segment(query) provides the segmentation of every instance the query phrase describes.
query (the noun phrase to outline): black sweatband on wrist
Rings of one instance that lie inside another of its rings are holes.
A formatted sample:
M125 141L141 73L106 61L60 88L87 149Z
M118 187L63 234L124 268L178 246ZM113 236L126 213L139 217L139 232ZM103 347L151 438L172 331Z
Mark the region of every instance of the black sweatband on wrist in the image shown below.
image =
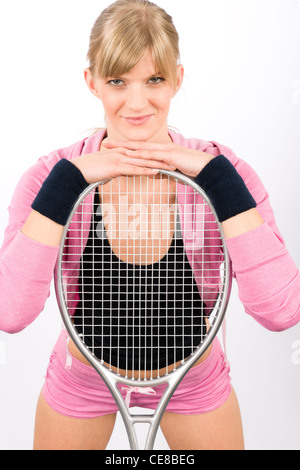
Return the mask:
M55 165L44 182L40 190L32 204L31 208L48 218L61 225L65 225L74 205L81 193L89 186L79 169L67 159L62 159Z
M228 159L224 156L220 155L209 162L195 179L196 183L202 188L209 198L217 214L219 221L222 222L241 213L256 207L257 205L255 201L238 172Z

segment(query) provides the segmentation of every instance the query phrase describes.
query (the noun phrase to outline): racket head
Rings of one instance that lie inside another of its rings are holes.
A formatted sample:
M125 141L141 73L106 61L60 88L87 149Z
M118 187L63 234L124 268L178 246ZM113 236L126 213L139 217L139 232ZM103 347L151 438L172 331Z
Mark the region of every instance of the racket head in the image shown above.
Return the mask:
M164 364L166 367L156 367L151 370L145 365L137 370L134 365L124 368L105 359L95 351L90 327L86 336L73 318L78 318L78 303L83 299L78 295L81 257L83 257L94 211L95 192L112 184L120 183L120 178L101 181L91 185L81 194L73 208L63 232L55 274L55 288L58 303L63 322L71 338L81 353L103 378L129 385L150 386L159 385L175 374L184 375L198 360L208 348L217 334L225 316L231 289L231 265L222 228L212 204L206 194L193 180L178 172L159 170L159 180L164 188L160 197L168 197L160 205L166 207L171 205L169 195L174 195L174 189L166 191L166 179L171 188L175 187L176 209L161 211L160 230L169 230L174 222L174 234L177 215L180 219L180 223L185 244L185 256L194 266L195 278L201 279L197 288L204 305L202 309L198 309L196 324L197 328L205 316L205 333L193 334L199 340L197 344L189 344L186 349L184 339L181 345L183 352L179 361ZM134 346L131 341L134 330L140 327L140 319L133 319L132 329L114 323L118 315L111 315L99 321L106 322L106 336L116 331L116 327L122 329L122 337L126 336L130 346L124 349L131 350L130 361L134 354ZM165 325L162 330L165 334L171 328L174 335L174 342L169 347L163 339L162 341L168 352L178 340L175 333L177 322L176 318L173 323ZM145 337L144 350L157 349L157 342L149 346L149 332L154 325L150 324L149 328L143 328ZM102 349L105 349L104 328L101 328ZM154 337L162 337L161 330L156 328ZM194 332L183 324L181 331ZM107 348L114 351L115 345L111 342ZM84 319L84 308L81 303L81 314ZM102 193L102 208L107 191L104 197ZM119 225L118 238L122 232ZM151 185L152 177L147 177ZM120 194L124 197L124 187ZM127 262L127 266L136 264ZM133 177L137 182L140 177ZM111 246L114 238L110 237ZM139 350L144 348L139 344ZM140 230L142 224L138 223ZM176 353L172 357L176 359ZM147 190L151 196L151 191Z

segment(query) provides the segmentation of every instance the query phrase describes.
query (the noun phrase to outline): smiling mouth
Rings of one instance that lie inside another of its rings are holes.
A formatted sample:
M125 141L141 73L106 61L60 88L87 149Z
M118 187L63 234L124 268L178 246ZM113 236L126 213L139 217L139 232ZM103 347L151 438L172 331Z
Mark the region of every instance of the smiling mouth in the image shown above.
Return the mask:
M144 115L146 116L134 117L125 117L125 119L128 123L136 125L141 125L147 122L152 116L153 115Z

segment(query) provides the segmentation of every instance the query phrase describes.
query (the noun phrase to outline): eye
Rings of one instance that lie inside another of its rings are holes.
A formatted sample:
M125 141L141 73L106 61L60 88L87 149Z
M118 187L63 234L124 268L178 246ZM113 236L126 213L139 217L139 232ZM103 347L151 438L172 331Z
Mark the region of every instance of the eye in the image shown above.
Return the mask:
M153 84L157 84L162 82L166 80L165 79L161 77L154 77L149 80L152 81Z
M123 83L122 80L118 79L113 79L115 80L111 80L106 83L110 84L111 84L111 85L116 87L120 85L120 83Z

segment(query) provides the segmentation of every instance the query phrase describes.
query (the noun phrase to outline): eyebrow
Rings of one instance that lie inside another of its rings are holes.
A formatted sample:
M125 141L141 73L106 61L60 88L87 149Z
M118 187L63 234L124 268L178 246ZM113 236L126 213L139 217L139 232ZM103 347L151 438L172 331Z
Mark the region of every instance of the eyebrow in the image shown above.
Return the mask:
M160 72L156 72L154 73L148 77L145 78L147 79L151 79L149 78L156 77L158 75L164 75ZM126 81L126 77L124 76L118 76L118 79L123 79L121 80L125 79ZM109 76L111 77L106 77L109 78L113 78L117 76Z

